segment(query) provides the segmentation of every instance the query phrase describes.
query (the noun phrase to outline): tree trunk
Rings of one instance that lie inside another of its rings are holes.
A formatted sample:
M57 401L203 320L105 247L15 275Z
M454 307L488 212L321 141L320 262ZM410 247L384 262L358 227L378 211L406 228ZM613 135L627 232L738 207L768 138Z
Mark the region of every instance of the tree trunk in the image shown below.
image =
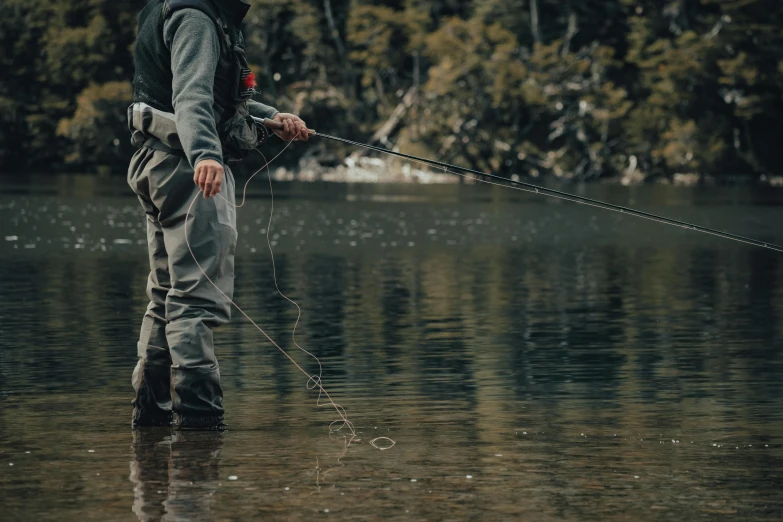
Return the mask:
M565 35L564 40L563 46L561 52L561 56L565 57L570 51L571 42L573 38L578 32L577 19L576 13L570 9L570 2L569 4L568 27Z
M330 31L330 35L334 41L336 47L341 60L345 60L345 48L340 38L339 31L337 30L332 11L331 2L330 0L324 0L324 7L325 15Z
M399 125L408 110L414 103L417 98L418 93L415 87L411 87L403 97L401 101L391 114L389 118L374 134L371 138L368 143L371 144L379 142L388 147L388 138L395 130ZM366 149L360 149L349 156L354 160L364 155Z
M537 0L530 0L531 27L531 30L535 43L540 44L541 40L539 29L538 9Z
M689 29L689 20L688 13L687 0L679 0L679 11L680 19L683 25L683 29Z
M378 101L381 106L385 108L387 105L385 90L383 86L383 82L380 74L376 71L374 74L374 80L376 92L376 96L378 97Z
M340 37L340 34L336 26L331 5L331 0L324 0L324 12L329 29L330 35L333 40L341 62L342 62L344 69L344 73L345 91L347 96L351 97L351 90L353 82L353 76L346 56L345 47Z
M420 84L420 56L418 51L416 51L413 56L414 60L413 69L413 86L417 93L419 92ZM418 95L414 101L413 107L414 111L413 112L416 119L415 123L411 126L412 138L414 139L418 139L420 130L419 125L420 116L418 112L419 106Z

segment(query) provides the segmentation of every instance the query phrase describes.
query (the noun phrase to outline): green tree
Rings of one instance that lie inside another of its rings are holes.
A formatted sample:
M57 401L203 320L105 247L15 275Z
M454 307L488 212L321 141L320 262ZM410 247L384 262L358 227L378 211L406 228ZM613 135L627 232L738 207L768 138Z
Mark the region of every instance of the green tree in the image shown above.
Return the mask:
M0 133L3 154L0 158L3 168L62 170L70 161L79 167L90 167L80 157L69 152L81 147L71 142L84 134L57 133L60 122L73 116L78 98L81 105L89 105L89 96L100 91L89 86L119 81L129 83L132 73L132 61L129 49L135 32L134 13L144 3L138 0L127 2L122 6L108 0L37 0L33 1L9 0L0 5L1 40L5 48L15 50L1 59L6 74L0 86L0 119L11 124ZM106 118L114 124L102 131L111 134L110 144L116 138L127 140L127 126L115 118ZM96 102L94 109L102 105Z
M783 119L783 6L775 0L381 0L256 0L244 27L249 57L260 83L257 99L300 114L317 130L440 157L504 175L551 175L570 180L620 176L627 180L667 178L680 171L715 177L738 174L760 177L783 174L781 153L774 131ZM124 170L130 152L124 108L130 102L135 19L145 0L6 0L0 4L0 67L0 170L8 171ZM305 149L308 156L339 158L349 152L340 146L317 140ZM285 155L283 161L296 161L296 155Z

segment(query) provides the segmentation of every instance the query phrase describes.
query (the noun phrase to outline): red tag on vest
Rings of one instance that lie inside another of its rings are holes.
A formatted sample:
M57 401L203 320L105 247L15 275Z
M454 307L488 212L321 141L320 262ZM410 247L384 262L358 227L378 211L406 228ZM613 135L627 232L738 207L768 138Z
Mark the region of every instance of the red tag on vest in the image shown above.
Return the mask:
M243 70L242 79L242 85L244 90L249 90L254 89L257 85L254 73L251 71L247 71L247 74L245 75Z

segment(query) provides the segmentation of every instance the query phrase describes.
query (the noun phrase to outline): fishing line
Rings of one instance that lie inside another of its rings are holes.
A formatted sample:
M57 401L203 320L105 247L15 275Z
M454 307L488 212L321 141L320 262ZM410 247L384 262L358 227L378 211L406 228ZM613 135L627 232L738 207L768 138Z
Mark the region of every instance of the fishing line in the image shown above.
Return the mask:
M385 451L390 449L397 444L395 441L387 437L378 437L371 440L370 439L369 444L375 448L381 451ZM382 440L390 441L390 445L380 445L376 443Z
M232 305L271 343L302 373L308 377L307 385L308 389L318 389L319 393L316 406L331 406L336 412L340 418L332 422L329 427L330 435L347 427L350 436L343 436L346 440L346 448L357 437L354 425L348 418L346 410L335 402L322 383L322 366L320 361L315 355L301 347L296 341L296 329L301 317L301 309L298 304L280 291L276 275L276 269L274 263L274 256L269 236L274 212L273 192L272 196L272 207L266 233L267 243L272 256L274 283L278 293L297 308L298 312L297 320L292 332L293 341L297 348L317 361L319 368L318 374L310 374L301 366L235 302L216 285L198 261L192 249L188 236L187 223L190 218L193 206L197 198L201 196L201 192L197 192L187 208L185 226L185 240L191 256L202 274L213 287ZM242 203L236 207L235 202L229 202L222 194L218 194L223 200L237 208L242 207L246 201L246 193L249 182L266 167L271 189L271 174L269 170L269 164L276 159L289 147L294 140L290 140L286 145L272 160L267 162L265 156L259 152L266 163L253 174L244 185ZM321 403L321 396L325 396L327 402Z
M319 358L309 351L300 346L296 339L296 331L301 320L302 311L298 303L293 300L283 293L279 287L276 270L276 265L273 248L271 243L270 236L274 213L274 194L271 173L268 166L294 141L290 140L286 145L282 151L275 156L272 161L267 161L263 153L259 150L255 149L258 154L264 159L265 165L250 177L246 183L243 192L243 199L242 204L244 206L247 187L251 179L265 167L267 170L267 176L269 185L271 206L268 223L266 230L266 239L271 259L274 285L279 295L294 306L297 310L297 318L292 329L292 341L296 347L298 349L316 361L318 365L318 375L309 375L307 387L312 390L318 387L319 393L316 403L317 406L322 406L321 401L321 396L325 391L321 385L322 381L323 366ZM340 430L343 426L333 427L335 423L341 422L341 420L335 420L330 426L330 435ZM345 410L340 406L332 402L330 397L330 405L336 408L340 408L343 412L342 421L346 421L347 417ZM347 425L353 438L356 435L352 424Z
M783 247L770 243L666 217L602 201L552 189L521 181L512 180L498 175L483 172L426 158L422 158L326 134L314 133L313 135L358 147L383 153L388 155L400 157L424 165L437 167L445 172L478 182L546 196L554 198L630 215L660 223L707 234L783 253ZM488 178L501 181L502 183L493 182L483 178ZM473 174L470 177L464 173Z
M343 449L340 455L336 457L337 466L331 466L322 472L319 462L319 458L316 455L316 465L315 469L316 485L316 492L320 492L321 483L326 477L329 474L336 470L347 467L341 460L347 455L349 445L347 437L344 437ZM336 483L332 483L331 486L336 487Z

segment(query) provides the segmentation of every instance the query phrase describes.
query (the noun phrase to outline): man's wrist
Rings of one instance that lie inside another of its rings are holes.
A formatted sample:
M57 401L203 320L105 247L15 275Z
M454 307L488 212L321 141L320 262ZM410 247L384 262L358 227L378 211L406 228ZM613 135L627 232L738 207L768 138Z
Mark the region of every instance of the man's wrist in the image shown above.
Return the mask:
M218 157L212 154L206 155L201 155L194 161L193 166L195 169L202 161L212 160L218 162L222 166L224 166L223 157Z

